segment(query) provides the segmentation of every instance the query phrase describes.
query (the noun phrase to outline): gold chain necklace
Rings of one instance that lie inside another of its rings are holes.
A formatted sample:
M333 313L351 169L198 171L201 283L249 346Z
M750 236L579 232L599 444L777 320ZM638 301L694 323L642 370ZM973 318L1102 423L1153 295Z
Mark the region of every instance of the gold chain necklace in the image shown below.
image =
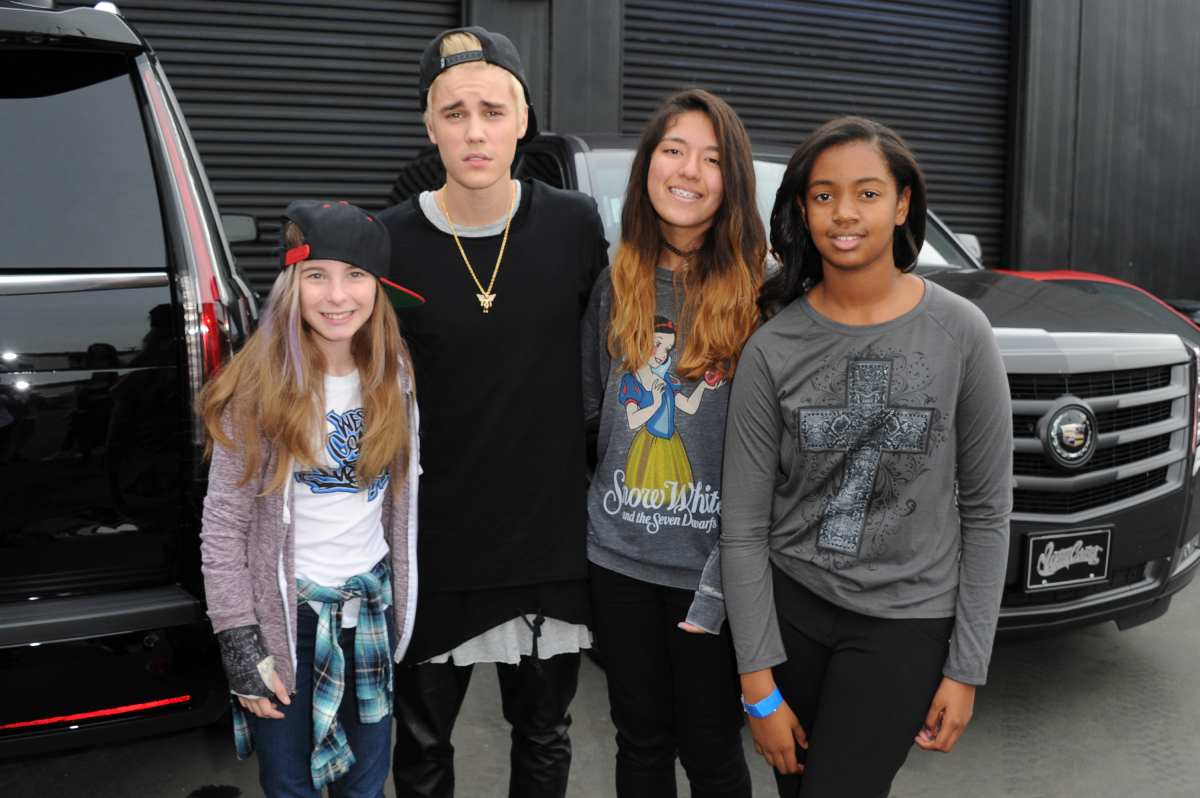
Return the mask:
M516 188L514 183L512 187L512 197L502 240L492 274L486 289L482 285L464 249L453 222L440 196L440 192L435 192L434 197L451 230L453 239L468 270L470 275L479 291L476 295L483 313L487 314L496 298L493 289L504 254L515 209Z

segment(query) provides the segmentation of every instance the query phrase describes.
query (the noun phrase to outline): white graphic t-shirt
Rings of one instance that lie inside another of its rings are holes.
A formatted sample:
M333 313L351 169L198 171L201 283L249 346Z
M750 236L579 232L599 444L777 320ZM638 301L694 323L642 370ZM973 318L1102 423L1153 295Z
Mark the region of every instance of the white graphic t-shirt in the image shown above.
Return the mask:
M386 471L366 486L358 485L356 469L363 426L363 413L359 375L356 371L346 376L326 375L324 379L325 407L322 443L318 456L321 467L314 470L300 470L294 473L295 572L299 576L323 586L337 587L351 577L368 571L388 553L382 522L382 498L391 477ZM343 628L356 627L360 600L352 599L344 604L342 623Z

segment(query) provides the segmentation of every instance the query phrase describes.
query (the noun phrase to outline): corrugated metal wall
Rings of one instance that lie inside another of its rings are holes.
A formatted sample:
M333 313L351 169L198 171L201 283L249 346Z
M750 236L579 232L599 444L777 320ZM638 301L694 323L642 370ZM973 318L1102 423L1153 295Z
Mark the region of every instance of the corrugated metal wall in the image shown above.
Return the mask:
M400 165L427 143L417 104L418 57L426 44L438 31L461 23L460 0L342 0L336 3L311 0L117 0L122 13L156 49L183 108L222 212L254 214L259 220L260 242L234 246L240 267L257 287L267 287L275 276L278 217L289 200L301 197L339 197L370 208L382 208ZM59 8L85 4L78 2L59 2Z
M1008 0L915 0L901 4L880 0L623 0L619 129L636 133L660 98L683 85L704 85L730 99L757 140L794 145L820 122L840 113L864 113L894 126L912 142L930 176L931 204L956 230L979 234L989 263L1003 255L1007 171L1010 11ZM277 217L289 199L305 196L339 196L371 208L382 207L399 167L427 142L416 104L417 60L426 42L440 30L461 23L462 0L125 0L121 12L155 45L184 109L223 213L253 213L259 220L260 242L234 246L240 265L258 288L273 280ZM545 54L525 53L532 64ZM59 0L60 8L84 4Z
M978 234L989 265L1004 255L1009 107L1010 3L1006 0L917 0L900 4L886 0L712 0L625 0L623 27L622 130L636 133L662 97L684 85L699 85L721 94L738 110L755 140L795 145L816 126L834 116L849 113L866 115L896 128L915 149L928 175L931 206L957 231Z
M1194 263L1200 242L1194 186L1200 178L1200 5L1193 0L1161 0L1133 4L1122 0L1031 0L1027 21L1027 48L1021 70L1024 89L1017 143L1019 200L1015 219L1015 262L1025 269L1076 269L1103 273L1134 282L1164 297L1200 299L1200 283Z

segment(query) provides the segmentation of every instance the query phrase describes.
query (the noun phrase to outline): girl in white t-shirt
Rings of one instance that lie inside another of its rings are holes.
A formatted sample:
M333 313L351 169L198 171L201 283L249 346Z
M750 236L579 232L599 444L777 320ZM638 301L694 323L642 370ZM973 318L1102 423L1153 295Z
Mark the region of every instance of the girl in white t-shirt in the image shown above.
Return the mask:
M410 360L392 305L418 305L423 299L387 279L391 248L386 228L372 215L345 202L292 202L282 223L283 264L257 332L202 393L198 408L210 438L212 461L203 518L202 555L209 614L216 632L234 701L235 740L242 759L258 747L261 785L266 795L318 795L325 785L337 796L380 796L388 774L391 748L392 664L401 658L411 635L416 594L415 519L417 460L417 419Z

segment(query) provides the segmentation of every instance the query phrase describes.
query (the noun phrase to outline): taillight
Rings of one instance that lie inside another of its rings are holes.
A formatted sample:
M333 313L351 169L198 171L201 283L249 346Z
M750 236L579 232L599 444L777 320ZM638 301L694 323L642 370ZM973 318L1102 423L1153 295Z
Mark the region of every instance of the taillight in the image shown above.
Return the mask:
M211 376L222 363L224 342L227 338L227 334L223 334L223 324L219 318L221 305L213 302L205 302L201 304L199 330L201 338L201 348L203 355L204 372L206 377Z
M188 278L181 275L179 286L183 301L185 336L187 340L191 386L194 394L198 392L205 379L217 371L231 351L230 325L216 263L215 248L203 210L198 201L201 191L194 179L183 134L170 110L169 90L159 80L147 58L139 59L139 71L162 144L163 153L171 175L178 218L182 220Z

